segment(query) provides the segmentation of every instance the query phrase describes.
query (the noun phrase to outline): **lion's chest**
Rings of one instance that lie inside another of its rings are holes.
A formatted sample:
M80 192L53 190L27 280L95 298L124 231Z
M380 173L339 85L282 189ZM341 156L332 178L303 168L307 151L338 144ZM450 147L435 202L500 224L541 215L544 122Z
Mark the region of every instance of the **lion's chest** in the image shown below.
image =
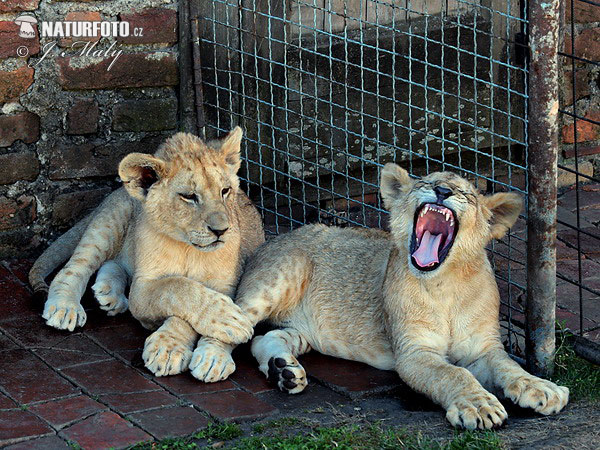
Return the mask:
M212 252L196 255L187 259L181 269L182 275L197 281L209 288L227 295L232 296L240 276L241 268L238 254L231 254L228 252Z

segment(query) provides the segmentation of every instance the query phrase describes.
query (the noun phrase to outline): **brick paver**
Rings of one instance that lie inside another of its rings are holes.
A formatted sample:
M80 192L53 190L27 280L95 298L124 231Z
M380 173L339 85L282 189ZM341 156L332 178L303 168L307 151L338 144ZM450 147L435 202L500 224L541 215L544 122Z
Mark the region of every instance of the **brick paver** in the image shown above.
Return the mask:
M84 448L122 448L140 441L186 435L203 427L211 420L253 420L277 414L346 403L352 399L384 394L394 395L394 408L400 403L409 411L408 404L430 409L432 403L403 387L395 373L376 370L366 365L310 353L299 358L309 374L309 386L300 396L280 393L259 371L247 345L239 347L234 353L237 370L228 380L216 383L201 383L189 374L156 378L145 369L141 357L144 340L150 334L127 313L111 318L97 308L91 292L86 292L83 303L88 315L88 323L74 333L59 331L46 326L40 316L43 305L33 301L26 283L31 260L18 260L0 265L0 409L0 446L12 449L64 449L70 441ZM579 288L560 279L557 286L557 319L562 320L574 331L579 329ZM560 241L557 245L558 271L576 280L578 267L575 232L562 224L557 228ZM581 245L584 284L600 291L600 241L582 234ZM589 186L580 192L582 227L599 236L600 206L600 187ZM592 329L585 335L600 342L600 297L584 291L584 328ZM526 281L525 260L525 242L512 239L511 244L511 279L523 285ZM574 225L572 200L574 195L571 190L560 197L559 218ZM499 257L495 268L505 276L509 273L506 259ZM521 220L512 231L526 240L525 223ZM506 239L495 247L498 252L506 255L508 248ZM506 296L506 282L499 282L501 293ZM524 321L523 316L513 312L513 320Z
M53 432L52 428L44 423L31 412L17 409L18 410L10 410L0 411L0 446L16 442L25 438L48 434Z
M156 391L136 393L102 395L99 399L101 402L107 404L110 408L119 413L124 414L156 408L175 405L180 399L163 390L160 391Z
M149 430L154 437L158 439L188 435L206 426L209 422L208 416L199 412L191 406L183 407L165 408L138 413L129 416L133 422L137 424L144 429Z
M75 424L61 431L59 435L70 441L76 442L82 447L86 449L97 449L120 448L151 439L152 437L120 416L112 412L102 412Z
M53 427L57 429L63 428L75 422L90 416L96 413L108 409L104 405L84 395L61 399L30 406L30 411L46 421Z
M253 419L268 416L276 411L275 407L261 400L256 396L244 391L238 390L231 390L208 394L189 394L184 397L195 405L212 415L220 419L234 420L245 419Z

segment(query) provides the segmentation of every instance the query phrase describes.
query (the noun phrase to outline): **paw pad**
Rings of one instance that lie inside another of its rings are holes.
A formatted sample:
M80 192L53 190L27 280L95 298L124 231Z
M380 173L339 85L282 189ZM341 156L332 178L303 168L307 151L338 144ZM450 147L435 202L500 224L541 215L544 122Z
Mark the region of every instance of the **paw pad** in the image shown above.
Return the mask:
M278 357L271 357L268 362L268 379L277 384L280 390L292 394L302 392L307 384L306 374L302 366L295 360L289 363L284 358Z

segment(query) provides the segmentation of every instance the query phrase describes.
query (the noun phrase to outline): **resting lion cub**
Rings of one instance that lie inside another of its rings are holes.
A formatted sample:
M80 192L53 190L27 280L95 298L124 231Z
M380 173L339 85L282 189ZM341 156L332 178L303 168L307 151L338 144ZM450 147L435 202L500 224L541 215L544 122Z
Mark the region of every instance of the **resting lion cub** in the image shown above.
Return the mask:
M197 345L201 348L210 337L231 343L245 342L252 337L252 325L232 299L245 261L264 240L261 219L255 207L239 188L240 146L242 131L238 126L222 140L205 143L191 134L179 133L170 138L152 155L133 153L126 156L119 165L119 173L125 187L110 195L93 214L55 243L36 262L30 273L30 281L36 290L45 289L44 277L65 258L63 247L76 247L71 258L51 283L43 314L49 326L71 330L86 323L86 313L79 303L89 279L99 269L93 289L100 306L111 315L130 309L132 314L147 328L158 329L146 340L143 357L147 367L158 376L180 373L188 368L199 334L204 336ZM210 367L191 361L195 376L211 379ZM230 374L236 367L230 365L215 375ZM129 301L124 294L128 280L132 280Z
M560 411L568 401L569 389L530 375L508 356L501 344L498 319L500 299L494 275L484 247L493 238L501 238L515 222L521 209L520 197L512 193L500 193L489 196L480 196L469 182L452 173L433 173L419 181L412 180L406 171L389 163L381 173L381 194L391 214L391 235L382 231L309 225L264 244L251 260L241 280L236 302L255 323L267 319L281 328L253 339L252 350L264 374L278 382L280 389L292 393L301 392L307 385L306 373L295 357L313 349L328 355L364 362L380 369L395 370L406 383L445 408L450 424L470 429L499 427L508 417L504 407L488 389L496 389L517 404L547 415ZM231 346L214 344L204 349L206 358L222 359Z

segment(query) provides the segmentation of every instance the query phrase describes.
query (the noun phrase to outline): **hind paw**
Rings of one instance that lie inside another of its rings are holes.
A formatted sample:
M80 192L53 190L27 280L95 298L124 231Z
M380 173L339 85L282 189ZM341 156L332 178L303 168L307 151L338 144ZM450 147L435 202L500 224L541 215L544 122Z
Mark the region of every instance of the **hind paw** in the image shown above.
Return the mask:
M87 316L83 307L79 304L64 300L50 297L46 302L42 316L46 320L46 324L57 329L72 331L78 326L83 326L86 322Z
M270 381L275 382L281 391L286 392L290 394L294 394L302 392L308 384L305 370L293 356L289 356L287 359L282 357L273 357L268 360L268 372L267 377Z
M101 281L95 283L92 287L95 297L98 302L101 309L107 312L107 315L113 316L126 311L128 308L128 300L123 293L117 293L117 290L107 281Z

